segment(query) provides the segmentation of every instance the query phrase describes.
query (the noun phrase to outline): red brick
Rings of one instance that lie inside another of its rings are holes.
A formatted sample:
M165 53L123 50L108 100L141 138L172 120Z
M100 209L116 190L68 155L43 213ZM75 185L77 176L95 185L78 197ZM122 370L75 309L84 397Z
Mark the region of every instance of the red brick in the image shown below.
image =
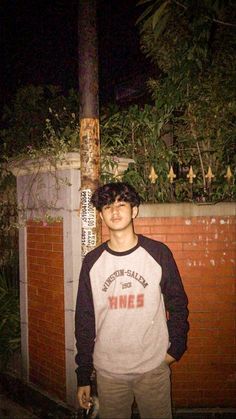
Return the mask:
M31 262L28 266L28 270L32 273L44 273L45 271L45 266L41 264L31 264Z
M30 246L31 243L37 243L39 240L40 238L41 243L45 241L45 233L44 235L42 231L40 235L38 232L33 233L29 231L28 230L27 236L27 240Z
M53 252L61 252L62 254L63 250L63 244L61 243L52 243L52 248Z
M62 268L61 267L57 268L55 267L45 266L45 273L54 276L52 275L62 276L63 278L64 273Z
M63 242L63 237L59 235L49 234L45 236L45 242L48 243L55 244L53 243L59 244Z
M28 267L30 263L35 264L37 264L37 257L35 256L30 256L28 253L27 261Z
M27 249L27 255L32 256L44 258L45 257L46 259L48 255L48 251L47 250L31 249Z
M39 242L35 243L35 248L41 250L43 250L52 251L53 245L52 243L42 242L42 243L38 241Z

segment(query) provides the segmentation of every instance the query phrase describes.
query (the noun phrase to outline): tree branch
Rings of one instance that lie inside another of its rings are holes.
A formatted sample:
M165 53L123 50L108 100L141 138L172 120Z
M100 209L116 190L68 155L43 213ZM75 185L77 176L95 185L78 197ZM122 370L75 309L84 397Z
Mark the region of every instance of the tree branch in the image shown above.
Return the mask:
M231 26L232 27L236 27L236 24L231 23L222 21L217 19L213 19L213 21L222 25Z

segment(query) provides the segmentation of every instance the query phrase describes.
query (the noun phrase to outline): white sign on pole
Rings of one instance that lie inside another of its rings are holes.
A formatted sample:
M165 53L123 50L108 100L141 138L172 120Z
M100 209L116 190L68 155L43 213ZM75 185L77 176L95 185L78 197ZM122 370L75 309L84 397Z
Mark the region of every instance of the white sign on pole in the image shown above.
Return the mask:
M81 209L82 231L82 235L81 239L82 249L82 258L93 248L97 245L96 228L96 209L91 202L92 192L89 188L81 191Z
M81 211L82 227L85 228L92 228L96 227L96 210L93 206L91 202L92 192L90 189L86 189L81 191Z

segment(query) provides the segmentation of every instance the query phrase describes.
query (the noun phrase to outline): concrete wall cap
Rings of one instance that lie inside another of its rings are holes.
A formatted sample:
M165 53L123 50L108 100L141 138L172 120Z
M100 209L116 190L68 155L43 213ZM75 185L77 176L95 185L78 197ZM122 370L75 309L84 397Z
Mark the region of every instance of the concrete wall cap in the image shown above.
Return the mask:
M207 203L203 204L187 203L166 203L144 204L140 205L139 212L139 217L147 218L148 217L184 217L207 216L236 216L236 202L220 202L215 204Z

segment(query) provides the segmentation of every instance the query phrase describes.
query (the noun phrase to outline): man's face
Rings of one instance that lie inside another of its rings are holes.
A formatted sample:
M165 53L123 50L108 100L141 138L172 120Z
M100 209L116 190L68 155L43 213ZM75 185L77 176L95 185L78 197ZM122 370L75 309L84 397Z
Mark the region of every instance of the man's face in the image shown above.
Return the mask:
M132 226L132 221L136 216L138 212L138 208L134 207L132 208L130 202L120 201L117 199L112 203L104 206L100 214L102 219L110 230L118 231L122 231Z

